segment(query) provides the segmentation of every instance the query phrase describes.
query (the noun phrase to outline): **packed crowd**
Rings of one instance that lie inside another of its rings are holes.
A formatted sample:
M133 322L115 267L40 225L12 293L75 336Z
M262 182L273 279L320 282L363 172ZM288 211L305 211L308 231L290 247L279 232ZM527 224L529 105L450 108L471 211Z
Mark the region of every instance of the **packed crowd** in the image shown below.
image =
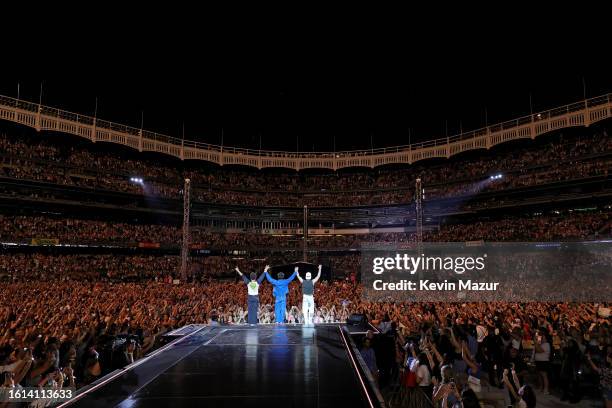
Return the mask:
M578 402L588 385L600 378L605 397L612 401L612 338L609 305L588 303L518 303L508 302L466 303L367 301L357 277L361 257L356 254L326 255L326 265L345 279L317 284L315 323L341 322L354 313L363 313L377 330L368 333L360 346L363 359L390 402L408 407L449 406L462 399L464 406L501 395L507 406L535 407L535 385L545 393L559 389L563 398ZM190 265L190 283L174 284L181 260L173 255L66 254L42 251L20 252L14 250L0 253L0 363L4 387L61 384L81 386L134 361L159 345L162 334L190 323L242 324L246 319L247 292L232 268L260 273L266 263L289 263L292 259L227 255L213 255L197 258ZM405 182L421 175L427 187L427 198L439 198L609 174L612 140L604 129L586 136L557 136L551 141L536 141L529 148L500 148L468 159L457 158L426 168L418 164L408 169L315 175L304 173L273 173L232 170L195 170L183 164L138 160L81 146L62 146L35 138L0 137L0 177L43 181L56 184L180 198L182 179L189 176L194 184L193 196L197 201L252 205L327 206L385 204L412 201L412 192ZM540 241L586 239L611 236L611 223L609 210L532 216L508 216L496 219L445 223L425 233L424 241ZM110 242L154 242L177 246L181 241L181 231L177 226L42 216L7 216L0 217L0 241L10 242L44 238L73 243ZM256 234L222 234L194 228L191 242L207 249L300 249L302 239ZM401 243L413 240L406 232L309 238L310 249L350 249L371 242ZM271 284L262 284L258 316L261 323L274 323L274 301ZM287 323L302 323L300 284L290 284L287 302ZM497 171L505 173L502 179L478 183ZM144 175L145 185L131 183L128 177ZM575 282L558 282L565 288Z
M182 238L181 230L175 226L171 226L159 224L146 224L128 223L113 221L85 220L73 218L64 218L36 216L0 216L0 239L17 241L38 238L57 239L64 243L97 242L115 243L120 242L155 242L167 244L173 244L180 243Z
M30 282L35 281L47 282L64 281L133 281L146 279L151 280L167 281L176 276L181 259L177 256L165 256L90 254L85 255L77 254L10 253L2 253L0 257L0 279L10 281Z
M536 407L536 387L541 390L541 396L553 404L559 400L577 403L587 394L596 395L599 381L608 402L610 389L610 367L612 363L612 340L610 326L609 307L605 305L554 303L448 303L376 304L373 311L369 305L362 308L381 332L380 336L367 335L362 345L361 354L393 406L422 407L479 407L480 402L491 406ZM550 397L551 391L558 395Z
M13 282L27 282L32 280L50 282L59 280L72 282L87 281L121 282L146 281L170 282L180 277L180 258L175 255L161 255L149 256L145 255L71 254L58 254L24 253L0 253L0 281ZM234 268L237 266L244 270L262 271L266 263L284 264L291 262L282 255L272 257L268 256L252 259L231 255L212 255L203 257L192 257L188 265L188 277L190 281L200 282L212 278L225 278L234 276ZM359 271L359 255L337 255L327 257L332 276L337 279L353 275Z
M37 180L51 183L173 198L180 198L183 179L188 176L192 181L194 200L203 202L263 206L354 206L409 203L413 195L412 184L405 181L421 177L426 186L428 198L441 198L475 194L484 191L492 191L595 176L606 176L612 164L609 154L612 150L612 143L605 128L587 136L561 135L546 143L540 142L530 147L518 148L503 147L495 152L483 152L479 158L455 158L441 164L426 167L418 164L407 169L321 174L278 172L251 172L225 169L195 170L182 163L151 162L146 160L135 160L120 153L95 152L83 146L61 147L48 140L17 138L3 135L0 140L0 176L20 179ZM504 173L503 179L484 183L491 173ZM143 185L128 181L135 175L145 178Z
M426 401L466 397L472 389L478 396L493 395L500 389L515 387L515 393L508 393L506 397L518 400L531 397L517 393L520 387L511 376L516 375L521 384L539 385L546 393L561 385L566 398L578 400L586 383L594 381L596 373L587 361L588 356L598 369L607 370L612 358L612 339L610 331L610 310L608 306L592 304L430 303L374 303L363 300L360 286L349 281L320 282L316 292L316 323L343 321L352 313L364 313L381 334L367 336L361 351L368 366L390 400L401 400L405 406L429 406ZM242 281L230 282L211 281L196 284L174 285L164 282L133 283L75 282L68 285L57 281L41 282L35 281L0 284L0 364L5 372L11 372L14 384L37 385L60 372L79 385L86 384L114 369L136 360L157 345L161 334L190 323L207 323L213 320L223 324L237 324L245 322L247 294ZM289 323L302 321L300 284L290 284L287 306L287 318ZM262 323L274 321L272 287L264 283L261 287L259 317ZM454 380L456 391L449 385ZM399 383L400 391L392 386ZM529 376L535 371L539 377Z
M528 218L516 217L508 217L485 221L479 221L463 222L455 224L444 224L439 230L426 235L425 240L429 241L448 242L478 240L482 240L494 242L505 241L540 241L586 239L601 237L609 237L611 232L611 222L610 213L606 211L597 211L593 212L567 212L563 214Z
M508 216L496 219L475 221L467 220L460 223L443 223L436 228L425 231L424 240L434 242L449 242L474 240L497 241L536 241L584 239L610 235L610 211L605 209L579 212L568 211L536 216ZM173 225L132 223L44 216L18 216L0 215L0 242L20 242L38 238L58 240L62 243L133 243L148 242L178 246L182 241L181 228ZM234 233L211 232L204 228L192 227L190 242L203 248L216 249L276 248L281 249L301 248L303 244L302 236L278 236L254 232ZM398 243L412 241L415 237L410 233L372 233L368 234L334 234L309 237L308 246L313 249L340 249L359 248L361 244L375 242L389 242Z

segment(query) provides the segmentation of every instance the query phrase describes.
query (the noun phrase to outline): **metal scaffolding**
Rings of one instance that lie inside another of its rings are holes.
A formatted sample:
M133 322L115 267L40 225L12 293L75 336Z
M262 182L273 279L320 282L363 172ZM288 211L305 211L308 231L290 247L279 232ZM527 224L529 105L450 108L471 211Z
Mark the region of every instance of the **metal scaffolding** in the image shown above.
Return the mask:
M417 177L415 184L415 198L416 220L416 242L417 256L421 255L423 251L423 205L424 191L422 185L421 179Z
M308 209L307 205L304 205L303 224L303 262L307 262L308 240Z
M182 232L181 265L181 280L186 283L187 279L188 260L189 252L190 230L190 179L185 179L184 187L183 192L184 197L183 218Z

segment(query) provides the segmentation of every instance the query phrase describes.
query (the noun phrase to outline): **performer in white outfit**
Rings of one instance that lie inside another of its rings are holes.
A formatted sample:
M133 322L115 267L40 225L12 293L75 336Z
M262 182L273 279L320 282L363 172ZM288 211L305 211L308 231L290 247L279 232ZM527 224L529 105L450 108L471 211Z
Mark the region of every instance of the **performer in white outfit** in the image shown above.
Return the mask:
M313 279L311 279L311 273L307 271L305 279L302 279L298 273L297 277L302 284L303 298L303 306L304 324L307 326L312 326L315 311L314 294L314 285L319 279L321 275L322 266L320 264L318 267L318 272L317 276Z

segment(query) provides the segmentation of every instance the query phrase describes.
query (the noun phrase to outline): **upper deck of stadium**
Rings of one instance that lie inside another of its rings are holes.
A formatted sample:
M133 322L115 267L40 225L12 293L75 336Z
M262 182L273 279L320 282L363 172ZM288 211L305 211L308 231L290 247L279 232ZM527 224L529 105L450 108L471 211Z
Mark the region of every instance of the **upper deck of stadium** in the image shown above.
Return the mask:
M329 169L334 170L353 167L374 167L392 164L410 164L423 160L435 158L447 158L469 150L485 149L514 140L532 138L563 128L589 126L612 116L612 93L566 105L452 136L421 143L375 149L329 152L297 152L247 149L190 141L124 125L39 104L0 95L0 119L28 126L40 131L52 131L79 136L94 142L106 142L119 144L143 152L154 152L168 155L184 160L200 160L222 165L240 165L258 168L286 168L295 170L310 169Z

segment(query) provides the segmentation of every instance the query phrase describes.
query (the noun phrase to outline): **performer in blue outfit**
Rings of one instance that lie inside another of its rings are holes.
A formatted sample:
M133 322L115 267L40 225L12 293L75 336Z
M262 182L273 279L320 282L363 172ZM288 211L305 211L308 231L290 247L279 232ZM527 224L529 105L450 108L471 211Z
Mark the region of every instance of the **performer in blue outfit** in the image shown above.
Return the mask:
M258 295L259 287L264 277L267 273L269 266L266 266L263 273L257 279L256 273L252 272L250 275L250 280L240 271L238 267L235 268L236 272L240 275L247 286L248 294L248 313L247 318L249 324L258 324L258 317L259 299Z
M281 271L278 275L278 280L272 278L266 269L265 273L266 279L274 286L273 293L275 300L275 319L276 323L285 323L286 301L286 296L288 292L288 286L291 281L295 278L298 272L298 267L295 267L294 273L287 279L283 279L284 275Z

